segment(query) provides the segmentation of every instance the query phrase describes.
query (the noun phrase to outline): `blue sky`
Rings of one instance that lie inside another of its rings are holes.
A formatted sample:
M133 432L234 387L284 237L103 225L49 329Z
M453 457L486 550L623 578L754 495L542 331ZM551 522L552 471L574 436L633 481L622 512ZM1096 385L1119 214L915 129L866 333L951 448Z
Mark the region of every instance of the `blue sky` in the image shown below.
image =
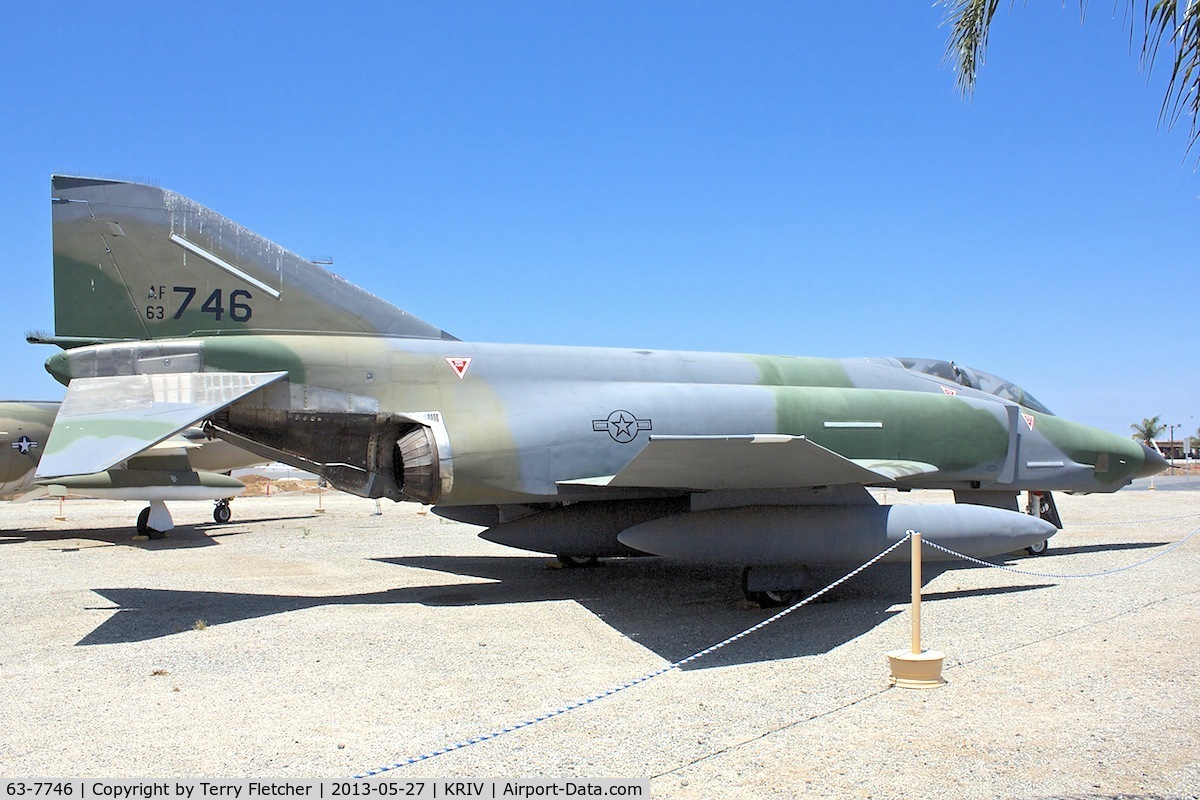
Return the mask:
M999 12L976 98L969 105L954 94L954 75L941 65L946 36L941 9L926 2L754 2L41 3L6 0L0 72L5 108L0 133L0 211L7 222L0 398L58 399L63 391L41 368L53 349L24 344L27 329L52 329L49 178L53 172L145 179L188 196L307 257L334 257L336 272L464 339L836 356L911 355L953 359L1019 382L1058 413L1117 432L1154 413L1193 432L1200 424L1200 387L1195 326L1200 185L1185 126L1169 132L1157 124L1167 69L1141 75L1123 22L1094 3L1083 26L1073 5L1030 4Z

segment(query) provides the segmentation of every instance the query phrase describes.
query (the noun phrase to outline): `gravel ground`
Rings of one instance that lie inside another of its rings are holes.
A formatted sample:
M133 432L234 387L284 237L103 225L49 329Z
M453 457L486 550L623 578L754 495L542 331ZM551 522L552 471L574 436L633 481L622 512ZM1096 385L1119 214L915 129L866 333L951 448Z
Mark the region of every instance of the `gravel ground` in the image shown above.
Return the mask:
M166 541L131 542L135 504L70 499L64 521L55 521L57 502L0 505L0 777L343 778L519 722L652 672L768 617L740 600L739 570L646 559L612 561L592 570L549 570L550 559L483 543L473 529L403 506L326 493L320 515L310 494L239 498L230 525L212 525L207 504L175 504L176 530ZM833 600L811 605L696 663L554 719L393 772L403 778L648 778L658 798L766 797L987 798L1200 797L1200 692L1195 663L1200 636L1200 536L1146 566L1104 577L1070 580L971 567L926 570L925 645L946 653L945 688L927 691L888 688L885 652L908 645L907 569L874 567L837 591ZM1145 491L1058 499L1066 526L1047 557L1012 560L1018 568L1058 574L1089 573L1134 564L1200 527L1200 491ZM945 494L892 494L890 502L946 501ZM814 589L840 573L820 571Z

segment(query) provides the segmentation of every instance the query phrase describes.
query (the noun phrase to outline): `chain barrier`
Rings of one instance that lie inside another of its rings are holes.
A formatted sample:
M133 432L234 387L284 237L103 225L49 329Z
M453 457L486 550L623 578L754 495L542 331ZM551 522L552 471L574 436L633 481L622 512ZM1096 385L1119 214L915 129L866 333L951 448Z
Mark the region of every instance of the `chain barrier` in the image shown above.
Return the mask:
M573 710L593 703L639 685L705 657L766 627L836 588L872 566L910 540L912 533L908 534L863 564L825 587L768 618L744 630L694 654L603 692L570 703L536 717L449 745L443 748L354 775L353 779L363 779L434 758L472 745L481 743L562 715Z
M905 536L860 566L816 592L752 626L740 632L689 656L610 689L570 703L532 718L431 751L354 775L353 779L365 779L482 743L563 715L568 712L612 696L694 662L742 639L768 626L826 594L869 568L910 540L913 534L909 531ZM923 544L959 559L981 566L999 569L1026 576L1060 579L1093 578L1120 573L1141 567L1170 553L1200 533L1198 526L1183 538L1150 557L1129 565L1097 572L1078 574L1062 574L1033 572L990 562L964 554L924 538ZM1161 522L1192 518L1200 514L1188 514L1144 522ZM1096 525L1143 524L1137 521L1118 523L1095 523Z
M990 562L958 552L932 541L923 539L923 544L950 555L980 566L990 567L1026 576L1059 579L1094 578L1120 573L1138 568L1154 561L1166 555L1182 545L1200 533L1200 527L1197 527L1181 539L1152 556L1132 564L1107 570L1089 573L1073 574L1060 574L1029 571Z

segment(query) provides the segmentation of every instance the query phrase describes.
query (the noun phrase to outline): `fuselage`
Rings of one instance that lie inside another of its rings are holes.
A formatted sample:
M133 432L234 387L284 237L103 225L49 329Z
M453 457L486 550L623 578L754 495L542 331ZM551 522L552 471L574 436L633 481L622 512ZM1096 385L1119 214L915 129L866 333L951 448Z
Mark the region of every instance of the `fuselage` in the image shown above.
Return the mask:
M33 487L34 473L48 438L60 405L56 402L25 402L3 401L0 405L0 496L21 493Z
M651 436L781 434L805 437L849 459L898 460L933 465L935 472L897 482L901 487L1015 491L1024 490L1116 491L1148 467L1141 444L1017 404L1011 400L903 366L896 358L834 359L670 351L490 344L361 335L246 335L101 345L74 349L52 357L46 366L58 379L170 372L288 372L287 381L237 403L214 418L216 432L241 445L257 443L272 456L309 468L340 464L366 474L389 467L377 458L379 432L428 428L427 448L439 471L428 497L408 492L404 497L447 505L509 504L585 499L564 482L615 474L641 450ZM369 496L390 495L373 483L332 466L327 472L336 485ZM300 422L309 430L302 436L294 430Z

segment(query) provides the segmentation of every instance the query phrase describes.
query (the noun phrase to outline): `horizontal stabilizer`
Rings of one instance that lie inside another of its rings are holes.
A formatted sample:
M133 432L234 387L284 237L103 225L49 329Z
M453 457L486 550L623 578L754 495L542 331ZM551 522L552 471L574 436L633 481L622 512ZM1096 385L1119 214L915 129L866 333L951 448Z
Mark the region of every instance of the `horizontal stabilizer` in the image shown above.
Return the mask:
M36 479L99 473L153 446L243 397L286 376L286 372L266 373L189 373L82 378L71 381L36 473Z
M649 488L706 491L726 489L761 489L806 487L850 484L873 485L936 471L932 465L899 460L850 460L803 437L770 434L742 436L654 436L640 453L612 478L590 478L570 483L574 485L613 488Z

